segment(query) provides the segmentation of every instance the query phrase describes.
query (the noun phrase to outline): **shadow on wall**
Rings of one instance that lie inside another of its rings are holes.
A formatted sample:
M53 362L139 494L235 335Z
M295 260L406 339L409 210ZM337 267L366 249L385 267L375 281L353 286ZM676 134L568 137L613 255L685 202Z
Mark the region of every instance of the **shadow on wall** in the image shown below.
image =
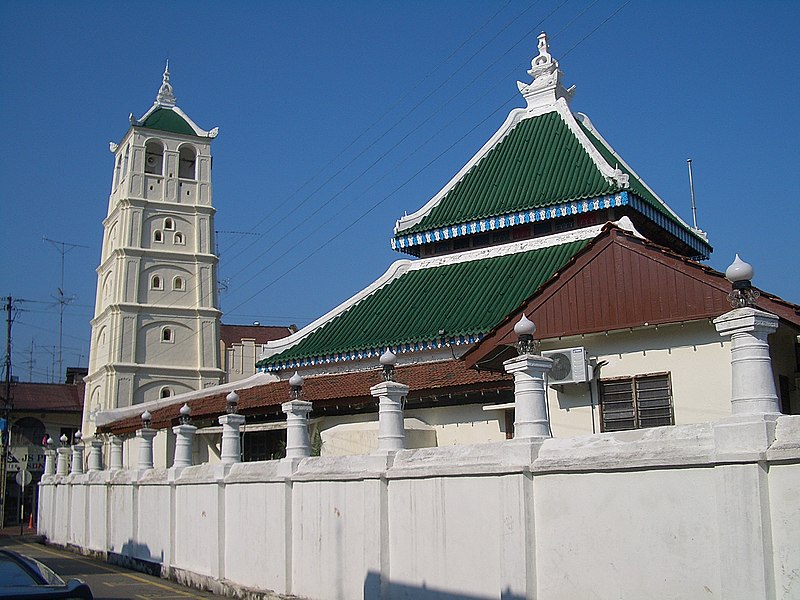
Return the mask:
M109 563L127 568L153 576L160 577L161 575L163 559L163 552L158 556L153 556L148 546L130 539L123 544L120 552L109 552L107 558Z
M507 589L499 591L499 596L490 596L476 595L447 591L428 587L397 583L386 581L382 584L380 574L375 572L369 572L364 582L364 600L378 600L382 598L418 600L498 600L526 600L523 595L516 594Z

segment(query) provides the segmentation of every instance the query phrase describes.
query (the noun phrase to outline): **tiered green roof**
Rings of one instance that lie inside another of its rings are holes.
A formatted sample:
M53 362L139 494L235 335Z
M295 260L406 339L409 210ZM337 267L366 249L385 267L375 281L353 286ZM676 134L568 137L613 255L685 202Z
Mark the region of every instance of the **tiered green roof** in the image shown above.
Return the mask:
M703 256L711 251L707 243L670 211L591 129L567 111L560 112L555 105L552 111L521 120L510 128L506 135L477 161L418 222L406 228L399 227L395 235L395 246L402 248L418 234L434 232L444 235L446 229L484 221L491 229L519 224L520 219L517 215L622 194L617 204L630 204L692 246ZM601 157L592 156L587 149L590 144ZM579 206L566 214L587 211ZM573 120L573 130L564 120ZM579 133L587 139L582 143L578 138ZM501 224L496 220L502 217L506 218ZM628 193L637 198L629 201ZM564 214L559 210L557 216Z
M545 208L564 201L588 199L621 191L621 187L606 180L591 158L557 112L549 112L539 116L523 120L516 125L503 140L488 152L447 194L419 223L400 233L414 233L535 208Z
M304 337L294 346L281 353L257 362L259 368L282 369L349 360L378 355L387 347L404 352L433 348L445 343L452 344L471 343L490 330L511 310L532 294L558 271L577 253L589 243L586 239L513 254L408 270Z

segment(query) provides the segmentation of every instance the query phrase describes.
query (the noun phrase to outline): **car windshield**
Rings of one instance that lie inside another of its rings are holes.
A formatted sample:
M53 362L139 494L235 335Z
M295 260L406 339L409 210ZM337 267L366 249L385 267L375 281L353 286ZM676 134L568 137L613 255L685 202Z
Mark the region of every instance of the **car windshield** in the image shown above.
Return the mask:
M32 574L27 571L21 564L8 557L0 555L0 582L3 582L1 586L31 586L40 584Z
M31 568L38 572L46 582L47 585L64 585L64 580L51 569L49 567L35 559L28 556L21 556L21 558L25 560Z

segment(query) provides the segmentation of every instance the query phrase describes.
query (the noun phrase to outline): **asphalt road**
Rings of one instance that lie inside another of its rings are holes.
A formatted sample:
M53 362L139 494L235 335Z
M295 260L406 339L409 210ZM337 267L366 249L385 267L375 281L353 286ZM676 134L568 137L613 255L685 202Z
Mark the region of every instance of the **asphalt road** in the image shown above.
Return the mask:
M96 599L149 599L218 598L222 597L213 594L185 587L170 581L151 576L38 543L29 538L0 538L0 547L20 552L37 559L50 567L64 579L77 578L89 584Z

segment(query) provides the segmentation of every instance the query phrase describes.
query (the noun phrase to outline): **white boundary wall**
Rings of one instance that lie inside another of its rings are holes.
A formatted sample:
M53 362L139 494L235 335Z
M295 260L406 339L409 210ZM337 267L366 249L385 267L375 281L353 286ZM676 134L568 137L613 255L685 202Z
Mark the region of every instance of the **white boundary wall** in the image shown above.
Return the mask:
M528 443L516 441L400 451L392 463L378 456L305 458L290 477L280 461L238 464L226 470L220 465L201 465L178 470L120 471L46 477L40 488L39 530L51 543L76 546L83 551L160 563L161 574L219 591L241 587L321 599L402 598L466 600L490 598L543 600L676 598L785 599L800 597L800 416L727 417L724 421Z

